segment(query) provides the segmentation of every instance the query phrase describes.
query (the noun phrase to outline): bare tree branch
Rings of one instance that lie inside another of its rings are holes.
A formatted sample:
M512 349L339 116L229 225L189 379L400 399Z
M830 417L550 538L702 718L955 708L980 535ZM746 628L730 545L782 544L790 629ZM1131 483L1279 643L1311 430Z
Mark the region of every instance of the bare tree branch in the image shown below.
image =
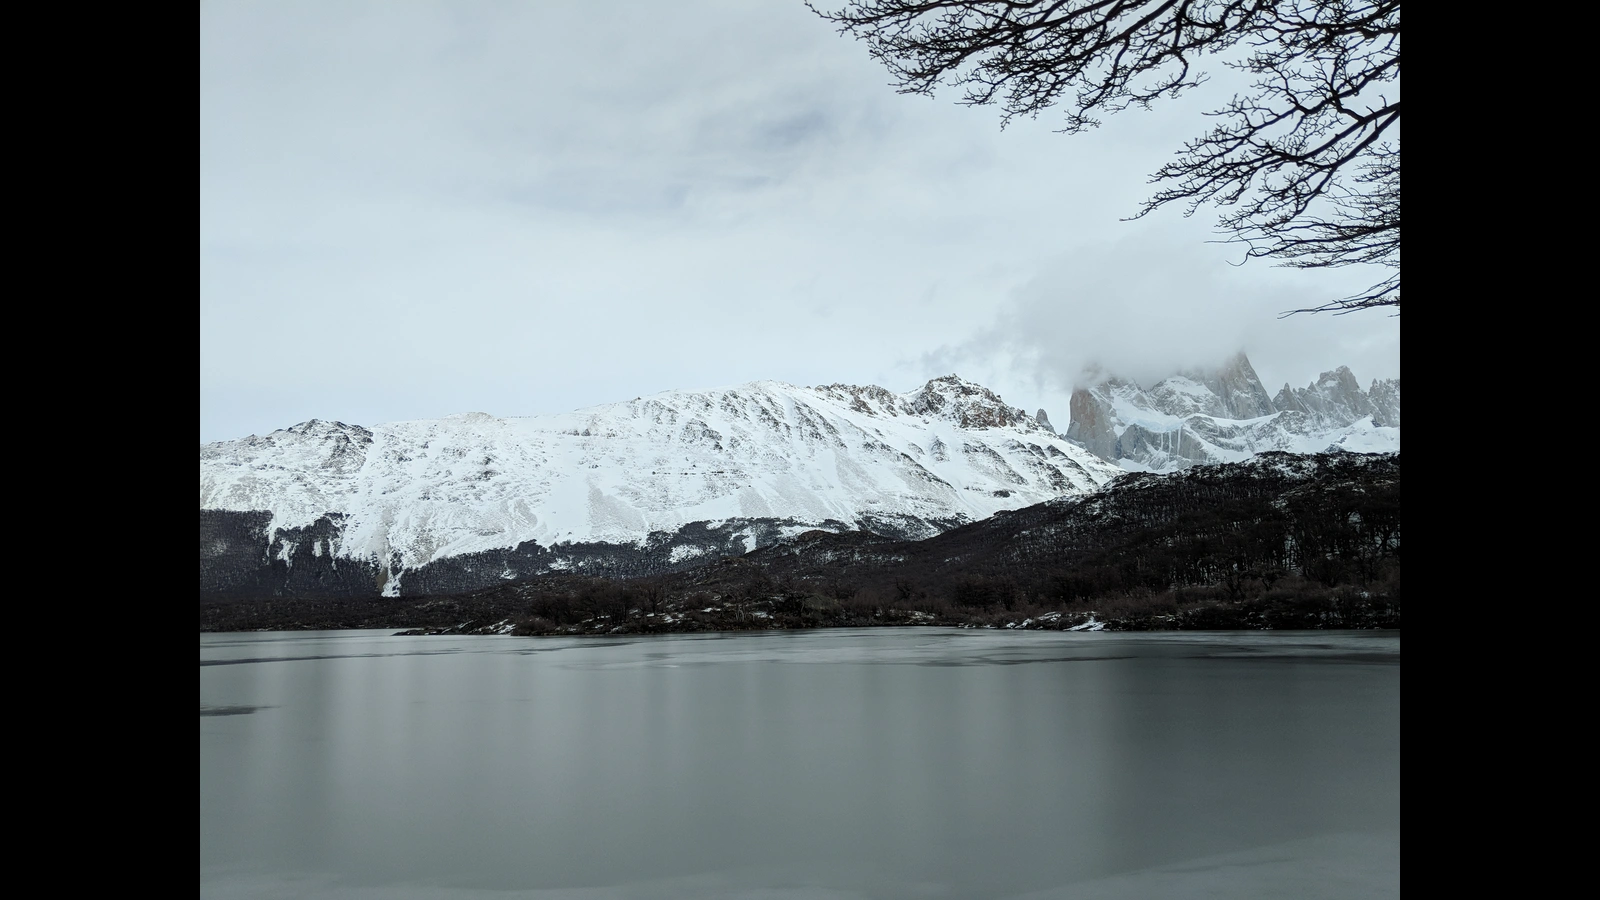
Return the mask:
M1395 273L1357 296L1299 312L1344 312L1399 304L1399 134L1400 16L1398 0L852 0L837 12L812 11L868 45L870 54L888 68L900 92L931 95L942 83L962 88L965 105L998 105L1004 123L1060 106L1068 134L1099 126L1099 116L1177 96L1205 80L1195 64L1207 55L1256 78L1248 91L1209 115L1217 121L1208 133L1189 142L1150 178L1157 190L1132 219L1177 202L1188 216L1204 205L1218 206L1226 241L1245 244L1247 258L1267 258L1301 269L1377 263Z

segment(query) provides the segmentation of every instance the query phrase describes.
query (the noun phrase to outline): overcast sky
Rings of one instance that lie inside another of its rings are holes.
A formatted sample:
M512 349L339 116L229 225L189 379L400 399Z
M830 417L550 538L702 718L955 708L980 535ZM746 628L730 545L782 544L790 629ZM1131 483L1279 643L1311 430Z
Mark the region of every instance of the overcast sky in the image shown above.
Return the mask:
M1063 428L1072 384L1091 362L1145 381L1245 349L1271 392L1347 364L1362 382L1399 375L1399 319L1382 312L1278 318L1282 310L1319 305L1377 281L1381 272L1281 269L1215 243L1215 213L1168 210L1131 223L1154 170L1201 128L1228 82L1150 112L1124 112L1090 135L1062 136L1050 116L1001 128L997 110L896 94L864 45L838 35L797 0L691 0L684 2L207 2L201 4L200 441L258 435L314 417L366 424L479 411L508 416L552 413L674 389L720 387L766 378L799 384L874 383L901 392L950 371L992 386L1013 405L1047 409Z

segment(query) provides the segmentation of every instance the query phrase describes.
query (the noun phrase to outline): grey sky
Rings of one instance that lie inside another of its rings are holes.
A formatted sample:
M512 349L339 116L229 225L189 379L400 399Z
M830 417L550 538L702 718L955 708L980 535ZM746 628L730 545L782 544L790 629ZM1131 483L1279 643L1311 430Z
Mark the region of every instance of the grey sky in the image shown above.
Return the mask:
M1270 390L1348 364L1362 381L1399 375L1399 320L1384 313L1276 318L1279 310L1316 305L1377 280L1372 271L1294 271L1241 260L1238 249L1212 245L1214 214L1167 211L1130 223L1152 172L1202 126L1217 92L1109 119L1099 132L1068 138L1047 117L1001 129L996 110L895 94L863 45L838 36L796 0L698 0L682 3L203 3L201 10L201 441L266 432L314 417L366 424L479 410L500 415L538 415L678 388L717 387L766 378L799 383L874 383L903 391L950 370L991 385L1016 406L1048 408L1061 426L1073 377L1090 361L1144 379L1246 349Z

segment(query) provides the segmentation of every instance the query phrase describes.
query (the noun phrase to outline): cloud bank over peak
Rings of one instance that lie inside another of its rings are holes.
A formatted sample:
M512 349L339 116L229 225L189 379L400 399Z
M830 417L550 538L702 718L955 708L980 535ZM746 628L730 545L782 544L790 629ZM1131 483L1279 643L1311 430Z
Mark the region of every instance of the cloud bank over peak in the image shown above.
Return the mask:
M1399 318L1377 312L1338 316L1282 313L1318 304L1344 290L1362 287L1369 272L1306 272L1270 268L1255 260L1248 278L1229 259L1241 255L1238 248L1207 242L1208 236L1187 221L1178 224L1134 223L1131 232L1117 239L1087 242L1057 255L999 305L993 324L966 341L944 347L925 357L929 367L989 368L991 380L1048 393L1069 392L1113 375L1149 385L1179 371L1214 367L1244 351L1265 383L1275 389L1286 382L1300 387L1339 365L1349 366L1363 381L1399 376Z

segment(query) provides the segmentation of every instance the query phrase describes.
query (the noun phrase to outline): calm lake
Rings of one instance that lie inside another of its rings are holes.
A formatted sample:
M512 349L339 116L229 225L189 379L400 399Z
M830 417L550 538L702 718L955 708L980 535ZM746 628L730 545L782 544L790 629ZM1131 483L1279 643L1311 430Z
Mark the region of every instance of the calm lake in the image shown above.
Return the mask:
M871 629L615 638L393 637L389 631L200 635L200 884L202 897L469 898L1108 898L1397 897L1399 893L1400 643L1398 632L1092 634L924 629Z

